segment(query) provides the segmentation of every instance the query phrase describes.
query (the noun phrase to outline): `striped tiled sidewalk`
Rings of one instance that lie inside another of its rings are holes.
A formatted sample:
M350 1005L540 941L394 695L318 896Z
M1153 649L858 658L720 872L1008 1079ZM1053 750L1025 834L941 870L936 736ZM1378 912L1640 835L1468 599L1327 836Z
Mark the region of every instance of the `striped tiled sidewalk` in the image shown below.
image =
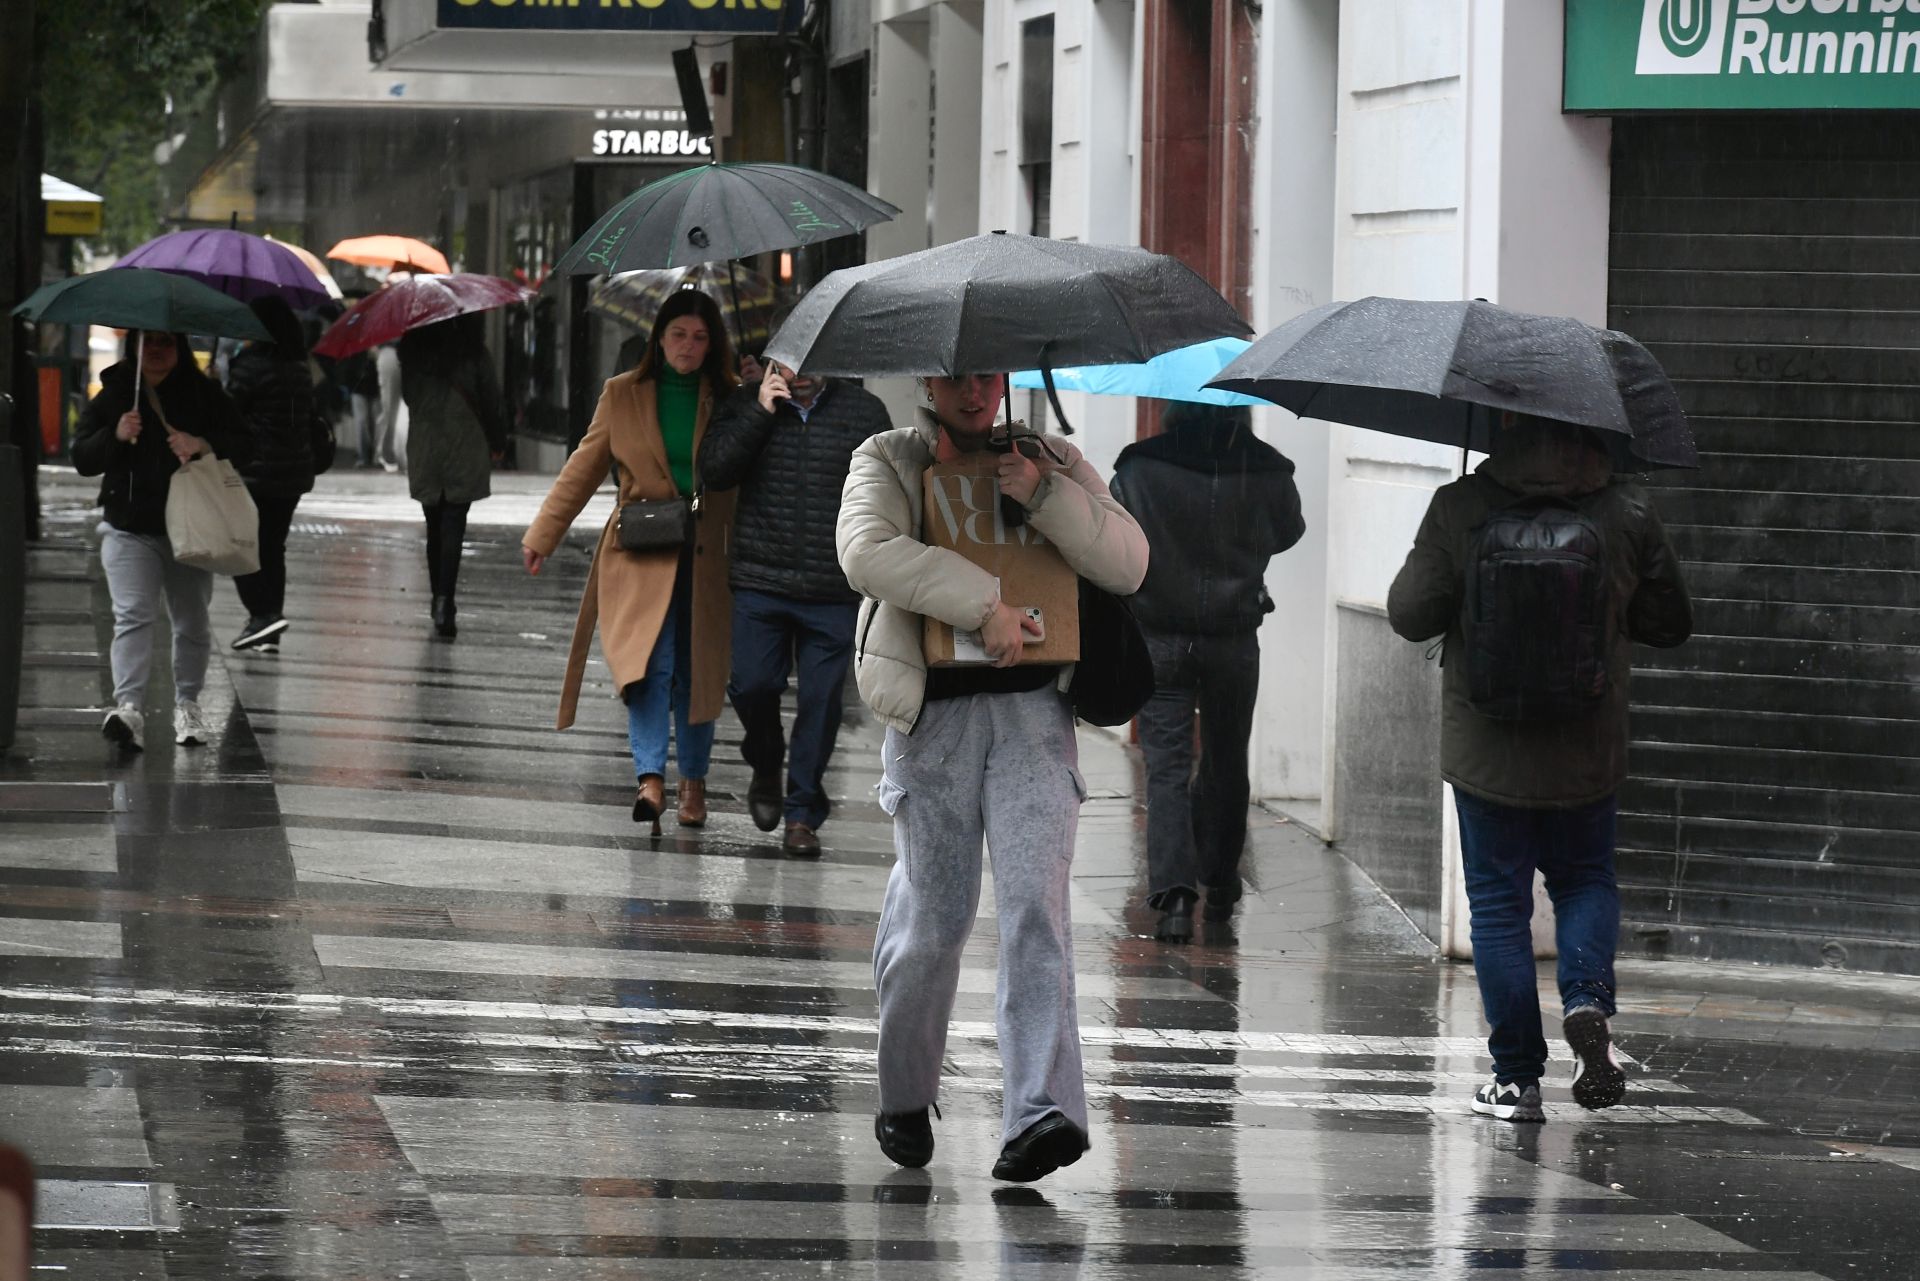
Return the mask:
M1143 868L1134 757L1107 734L1082 735L1089 784L1073 896L1095 1145L1084 1161L1029 1188L994 1183L1000 1085L992 1024L995 934L989 893L966 957L932 1166L896 1171L873 1144L875 1012L869 949L891 853L889 823L872 800L879 734L855 704L829 779L836 806L820 861L793 862L744 819L737 725L722 721L709 827L652 841L626 817L631 790L620 709L593 673L578 729L549 729L585 556L565 551L538 580L518 572L510 524L475 525L453 644L429 635L419 526L397 490L357 477L353 493L315 499L295 538L290 630L278 655L225 655L206 698L220 741L118 762L97 735L107 622L76 486L57 487L51 541L34 554L24 735L0 780L0 1131L34 1153L48 1179L40 1239L44 1275L72 1277L417 1277L505 1281L673 1278L1642 1277L1893 1276L1891 1258L1828 1234L1802 1247L1781 1216L1817 1219L1788 1177L1827 1178L1840 1157L1650 1067L1637 1071L1628 1106L1593 1115L1572 1106L1557 1064L1546 1126L1520 1130L1470 1116L1465 1101L1486 1067L1470 970L1442 964L1349 864L1288 825L1255 815L1252 893L1239 928L1182 951L1156 946L1138 899ZM1855 1197L1896 1198L1913 1172L1859 1161ZM237 631L241 613L222 582L217 634Z

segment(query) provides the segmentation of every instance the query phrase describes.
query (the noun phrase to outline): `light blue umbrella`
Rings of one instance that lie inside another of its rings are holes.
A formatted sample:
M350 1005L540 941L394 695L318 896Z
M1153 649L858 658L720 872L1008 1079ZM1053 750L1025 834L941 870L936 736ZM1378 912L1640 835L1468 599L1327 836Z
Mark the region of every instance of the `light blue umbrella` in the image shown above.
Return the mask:
M1143 363L1070 367L1052 371L1057 390L1100 395L1129 396L1233 406L1270 406L1272 402L1236 393L1210 389L1204 385L1219 376L1221 370L1249 347L1248 341L1225 336L1177 349ZM1041 390L1045 387L1039 370L1014 373L1011 386L1018 389Z

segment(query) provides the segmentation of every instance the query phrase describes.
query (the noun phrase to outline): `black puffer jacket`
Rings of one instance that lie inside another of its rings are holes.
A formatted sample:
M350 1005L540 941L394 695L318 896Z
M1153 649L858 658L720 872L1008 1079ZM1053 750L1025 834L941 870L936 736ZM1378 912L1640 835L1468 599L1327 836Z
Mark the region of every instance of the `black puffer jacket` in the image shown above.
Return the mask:
M709 490L740 489L730 553L732 587L812 601L854 602L859 599L839 568L835 539L843 489L854 450L867 439L892 427L882 401L852 383L832 382L825 387L805 420L786 402L770 415L758 405L759 382L742 385L713 415L703 439L699 461L701 484Z
M142 433L132 444L119 441L115 434L118 420L133 404L134 366L125 360L102 373L102 390L87 406L70 450L78 474L104 476L100 496L108 523L122 532L166 536L165 512L171 478L180 465L167 446L165 426L146 396L141 398ZM242 468L252 456L251 439L230 399L213 380L181 366L156 389L166 418L174 427L205 439L216 455ZM187 348L183 338L179 342L184 367Z
M227 391L253 437L254 457L239 469L250 487L292 497L308 492L314 485L313 426L317 412L316 393L308 363L282 358L271 344L253 343L242 349L229 363Z
M1305 531L1292 462L1244 428L1194 424L1133 444L1119 454L1111 491L1145 531L1151 552L1146 580L1130 602L1139 625L1150 631L1190 634L1223 634L1255 629L1274 606L1263 585L1268 559L1294 545Z

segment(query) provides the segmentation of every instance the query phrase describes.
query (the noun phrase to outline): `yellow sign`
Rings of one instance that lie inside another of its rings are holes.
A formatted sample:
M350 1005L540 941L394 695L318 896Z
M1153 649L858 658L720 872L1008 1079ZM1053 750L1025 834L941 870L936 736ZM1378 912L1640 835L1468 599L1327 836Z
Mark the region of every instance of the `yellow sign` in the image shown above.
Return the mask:
M45 200L45 234L53 236L78 236L99 235L103 225L103 203L96 201Z

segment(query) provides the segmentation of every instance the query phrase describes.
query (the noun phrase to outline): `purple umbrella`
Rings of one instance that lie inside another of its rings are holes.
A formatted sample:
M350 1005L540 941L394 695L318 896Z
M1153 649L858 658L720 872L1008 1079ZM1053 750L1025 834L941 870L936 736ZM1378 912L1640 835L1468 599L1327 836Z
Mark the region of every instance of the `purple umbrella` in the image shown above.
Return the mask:
M171 233L152 239L120 259L116 267L142 267L191 277L243 302L274 293L296 308L314 307L326 302L328 295L310 267L286 247L252 234L229 229L197 229Z

